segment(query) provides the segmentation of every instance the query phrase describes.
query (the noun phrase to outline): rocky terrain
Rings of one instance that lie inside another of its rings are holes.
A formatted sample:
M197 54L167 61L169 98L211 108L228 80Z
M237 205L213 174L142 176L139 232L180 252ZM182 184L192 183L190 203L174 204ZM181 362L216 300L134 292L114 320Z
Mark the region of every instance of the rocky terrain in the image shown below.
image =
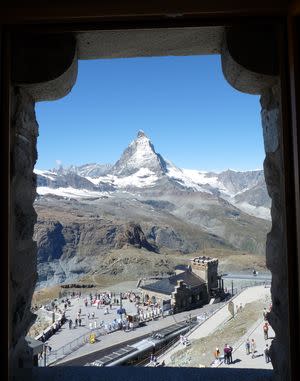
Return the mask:
M266 235L270 228L269 212L270 202L264 182L263 171L242 172L228 171L219 174L180 169L155 152L154 146L146 135L140 130L136 139L126 149L115 165L88 164L79 167L61 168L49 171L35 170L37 177L37 197L35 203L38 219L35 229L34 236L38 246L38 287L71 281L92 273L108 277L120 275L122 279L136 278L145 272L149 274L170 274L175 268L174 258L182 258L205 249L228 250L232 253L244 252L264 258Z

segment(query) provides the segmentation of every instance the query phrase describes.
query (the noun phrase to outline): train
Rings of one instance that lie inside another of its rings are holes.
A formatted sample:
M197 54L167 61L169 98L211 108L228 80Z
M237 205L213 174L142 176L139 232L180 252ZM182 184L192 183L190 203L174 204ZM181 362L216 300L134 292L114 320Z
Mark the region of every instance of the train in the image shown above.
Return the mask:
M120 348L92 362L84 364L86 366L110 367L113 366L137 366L153 354L167 346L167 344L186 333L197 324L197 319L193 319L177 323L152 333L149 337L138 341L130 345L119 346Z

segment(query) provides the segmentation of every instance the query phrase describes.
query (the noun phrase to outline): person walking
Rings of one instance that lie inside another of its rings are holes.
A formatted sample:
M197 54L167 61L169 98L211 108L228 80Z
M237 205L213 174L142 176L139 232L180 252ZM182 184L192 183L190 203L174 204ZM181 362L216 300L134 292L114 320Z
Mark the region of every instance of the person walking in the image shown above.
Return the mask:
M250 353L250 342L249 338L248 338L245 343L246 354L249 355Z
M266 363L269 363L271 361L270 357L270 353L268 344L266 344L266 346L264 350L265 359Z
M256 358L255 357L256 347L256 343L253 337L251 340L250 347L252 355L252 359Z
M267 322L263 325L264 339L267 340L268 338L268 323Z
M69 329L72 329L72 319L70 319L69 322Z

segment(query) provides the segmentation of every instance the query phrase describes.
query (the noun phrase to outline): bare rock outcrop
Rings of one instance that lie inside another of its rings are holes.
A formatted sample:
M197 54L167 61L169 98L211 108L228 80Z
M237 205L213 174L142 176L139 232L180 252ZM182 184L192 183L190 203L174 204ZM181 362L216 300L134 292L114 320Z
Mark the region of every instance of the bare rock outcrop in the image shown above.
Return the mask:
M115 248L119 248L118 249L131 245L138 248L144 248L148 250L149 251L158 252L158 249L155 245L151 244L147 241L146 237L140 225L132 222L125 225L123 230L119 232L117 236L116 237L116 241Z

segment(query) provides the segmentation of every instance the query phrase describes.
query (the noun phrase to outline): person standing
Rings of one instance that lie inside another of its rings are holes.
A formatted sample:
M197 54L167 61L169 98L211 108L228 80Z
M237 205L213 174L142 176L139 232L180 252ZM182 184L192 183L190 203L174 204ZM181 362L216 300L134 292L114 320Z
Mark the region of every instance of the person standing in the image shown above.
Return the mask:
M263 325L264 339L267 340L268 338L268 323L267 322Z
M151 353L150 358L150 363L154 362L153 361L153 357L154 357L153 353Z
M246 353L248 356L250 353L250 342L249 338L248 338L245 343Z
M183 344L184 343L183 339L183 335L181 333L180 338L180 343Z
M157 358L154 354L153 358L153 362L155 367L157 366Z
M232 362L232 356L233 348L230 346L229 345L228 358L230 365Z
M229 364L229 349L227 344L226 343L223 351L224 353L224 362L225 364Z
M264 350L265 359L266 363L269 363L271 361L270 357L270 353L268 344L266 344L266 346Z
M219 360L220 355L220 351L218 347L216 347L216 349L214 353L214 356L216 360Z
M250 347L252 355L252 359L256 358L255 357L256 347L256 343L254 339L255 338L251 339L251 342Z

